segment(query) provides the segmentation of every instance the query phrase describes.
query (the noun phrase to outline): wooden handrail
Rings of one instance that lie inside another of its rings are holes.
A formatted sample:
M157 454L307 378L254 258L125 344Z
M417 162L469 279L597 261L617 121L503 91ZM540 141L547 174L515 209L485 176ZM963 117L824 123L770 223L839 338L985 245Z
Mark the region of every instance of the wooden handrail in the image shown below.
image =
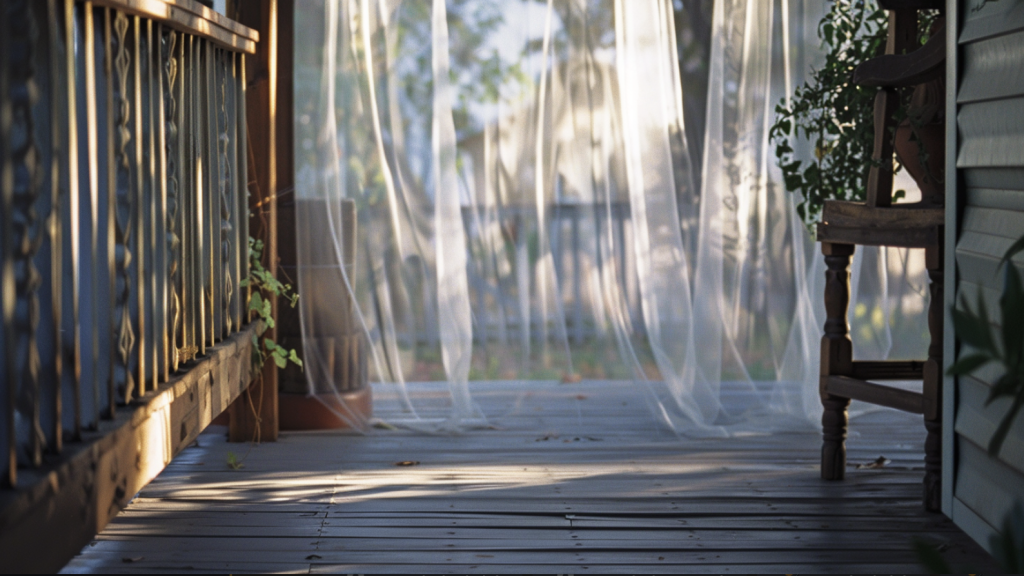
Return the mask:
M110 7L126 13L154 20L180 31L208 39L219 46L233 51L254 54L259 37L258 32L239 23L193 0L77 0L100 7Z

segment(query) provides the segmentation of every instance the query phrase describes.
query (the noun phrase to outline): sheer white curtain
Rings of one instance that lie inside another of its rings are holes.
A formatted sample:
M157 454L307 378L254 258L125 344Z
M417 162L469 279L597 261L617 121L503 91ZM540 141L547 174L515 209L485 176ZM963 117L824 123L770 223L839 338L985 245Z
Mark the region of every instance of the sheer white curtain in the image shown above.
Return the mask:
M679 433L701 436L815 427L820 415L817 386L823 271L821 258L781 181L767 137L775 109L817 60L816 25L826 7L818 0L715 0L701 181L695 181L685 130L672 0L313 0L298 7L296 58L297 219L300 302L309 390L320 394L334 390L333 348L345 330L361 330L370 347L371 378L404 399L404 414L389 423L430 431L461 430L494 423L503 413L486 414L473 402L475 381L586 385L592 380L617 379L650 402L652 416ZM861 250L856 257L852 322L856 353L875 358L922 355L926 282L920 259L898 250ZM345 226L357 229L354 266L346 264ZM892 328L905 325L916 329L893 350ZM342 199L355 201L358 224L342 215ZM368 429L354 411L342 410L355 428ZM346 312L348 294L355 294L356 309Z

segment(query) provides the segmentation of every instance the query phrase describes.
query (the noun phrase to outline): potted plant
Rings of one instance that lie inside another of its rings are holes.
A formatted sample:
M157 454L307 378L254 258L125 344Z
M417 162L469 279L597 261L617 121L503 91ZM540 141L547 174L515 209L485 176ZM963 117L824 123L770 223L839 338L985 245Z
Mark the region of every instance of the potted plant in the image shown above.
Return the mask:
M859 201L865 197L874 139L873 104L878 88L855 85L852 81L853 70L860 64L884 52L888 17L874 0L836 0L818 25L818 35L826 56L822 66L812 71L810 80L798 87L790 99L776 106L776 120L769 133L787 190L801 195L796 211L811 228L819 217L825 201L832 199ZM896 172L906 166L928 198L931 192L941 192L943 122L940 90L933 83L905 91L902 106L897 110L898 128L892 136L897 152ZM934 26L936 14L922 11L920 40L924 43ZM896 190L893 201L905 197L905 190ZM806 163L801 157L814 157ZM801 147L812 154L802 153Z

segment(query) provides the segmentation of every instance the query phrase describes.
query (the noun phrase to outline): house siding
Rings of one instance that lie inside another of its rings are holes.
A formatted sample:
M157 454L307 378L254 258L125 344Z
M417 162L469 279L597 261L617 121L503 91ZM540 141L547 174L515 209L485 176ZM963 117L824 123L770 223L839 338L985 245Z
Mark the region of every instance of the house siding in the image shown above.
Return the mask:
M1024 232L1024 0L992 2L973 1L950 3L959 6L960 32L950 54L952 63L959 65L955 106L956 127L955 148L956 174L949 174L955 194L948 205L956 211L957 230L954 235L955 287L956 306L962 309L968 302L973 309L980 296L991 316L998 316L1004 276L999 264L1004 253ZM946 420L953 428L947 439L952 446L952 492L946 512L985 548L1015 501L1024 499L1024 420L1017 419L998 457L990 457L986 451L987 444L1010 404L1007 398L985 405L991 387L1001 374L998 366L987 365L969 377L954 379L952 415ZM1024 271L1024 256L1016 257L1013 264ZM969 347L960 347L959 355L970 354ZM1000 329L998 320L992 329Z

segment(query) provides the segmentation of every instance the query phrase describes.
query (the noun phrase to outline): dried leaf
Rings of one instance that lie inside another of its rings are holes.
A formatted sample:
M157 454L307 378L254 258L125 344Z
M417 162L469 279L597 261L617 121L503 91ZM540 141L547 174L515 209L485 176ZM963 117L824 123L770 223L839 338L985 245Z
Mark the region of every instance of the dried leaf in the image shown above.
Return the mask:
M859 464L855 467L858 469L877 469L882 468L891 462L889 459L883 456L879 456L877 459L869 463L863 464Z
M135 563L144 560L144 556L139 556L137 557L123 557L122 560L123 563Z
M395 466L405 467L418 465L421 463L418 461L401 461L395 463Z

